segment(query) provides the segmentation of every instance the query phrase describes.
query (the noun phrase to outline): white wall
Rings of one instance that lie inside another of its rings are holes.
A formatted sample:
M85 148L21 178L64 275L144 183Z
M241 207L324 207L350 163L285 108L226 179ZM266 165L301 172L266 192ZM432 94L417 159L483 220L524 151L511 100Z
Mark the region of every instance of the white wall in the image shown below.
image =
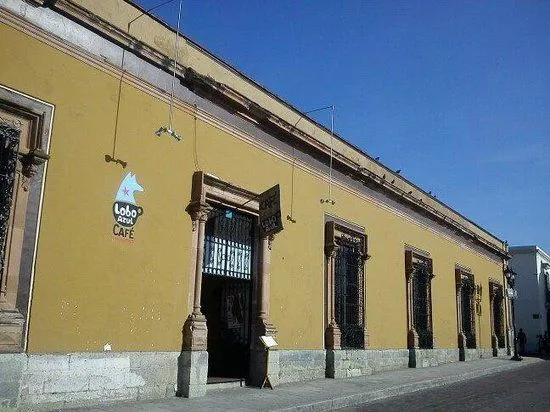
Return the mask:
M537 335L543 335L547 329L547 312L545 304L546 298L545 293L546 277L542 265L544 263L550 263L550 260L545 252L535 246L524 246L520 247L512 247L509 249L512 256L510 263L511 268L517 273L516 282L516 289L518 294L518 298L515 302L516 325L518 332L521 327L527 336L527 351L538 351L538 342ZM539 319L534 319L533 315L539 315Z

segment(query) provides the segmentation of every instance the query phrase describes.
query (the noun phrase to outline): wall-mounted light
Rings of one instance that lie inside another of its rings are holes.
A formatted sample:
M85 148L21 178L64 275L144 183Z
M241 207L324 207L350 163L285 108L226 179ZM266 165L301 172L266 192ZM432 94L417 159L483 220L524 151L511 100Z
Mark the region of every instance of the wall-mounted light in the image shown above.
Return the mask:
M164 127L165 126L161 127L155 132L156 135L160 137L163 133L166 133L170 135L178 141L181 141L182 138L174 131L170 128Z
M126 168L127 164L128 163L120 159L114 157L108 154L105 154L105 160L107 163L112 162L116 163L114 164L119 164L124 168Z

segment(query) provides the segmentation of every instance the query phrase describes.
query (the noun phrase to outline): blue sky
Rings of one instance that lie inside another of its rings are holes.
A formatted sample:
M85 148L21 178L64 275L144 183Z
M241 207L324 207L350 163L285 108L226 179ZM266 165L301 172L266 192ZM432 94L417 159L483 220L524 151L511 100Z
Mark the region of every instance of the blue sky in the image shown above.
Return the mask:
M550 253L550 2L541 0L495 1L293 1L289 0L261 1L183 0L182 33L303 111L332 104L336 106L335 132L393 169L401 169L404 176L486 229L513 245L537 244ZM175 27L178 0L152 12ZM146 9L160 4L163 0L138 0ZM314 118L328 126L330 114L321 112Z

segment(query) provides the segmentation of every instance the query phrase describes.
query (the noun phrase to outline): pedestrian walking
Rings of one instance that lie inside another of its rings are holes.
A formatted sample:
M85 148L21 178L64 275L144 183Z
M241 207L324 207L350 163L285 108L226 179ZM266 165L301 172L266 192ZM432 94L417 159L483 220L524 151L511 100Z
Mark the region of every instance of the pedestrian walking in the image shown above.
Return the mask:
M520 354L525 354L525 348L527 340L526 335L521 327L520 329L517 337L519 342L520 348L519 350Z

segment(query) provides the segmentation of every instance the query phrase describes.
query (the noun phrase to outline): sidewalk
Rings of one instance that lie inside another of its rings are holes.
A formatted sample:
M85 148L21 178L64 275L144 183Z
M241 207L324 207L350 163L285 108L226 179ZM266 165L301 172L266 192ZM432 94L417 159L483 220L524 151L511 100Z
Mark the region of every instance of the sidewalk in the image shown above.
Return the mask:
M434 367L402 370L386 372L373 375L344 379L321 379L281 385L272 390L247 387L209 391L205 397L190 399L176 397L157 400L148 400L136 402L123 402L78 410L83 411L226 411L318 411L336 409L365 403L394 396L448 384L534 364L544 360L525 357L522 362L511 361L506 358L496 358L467 362L459 362Z

